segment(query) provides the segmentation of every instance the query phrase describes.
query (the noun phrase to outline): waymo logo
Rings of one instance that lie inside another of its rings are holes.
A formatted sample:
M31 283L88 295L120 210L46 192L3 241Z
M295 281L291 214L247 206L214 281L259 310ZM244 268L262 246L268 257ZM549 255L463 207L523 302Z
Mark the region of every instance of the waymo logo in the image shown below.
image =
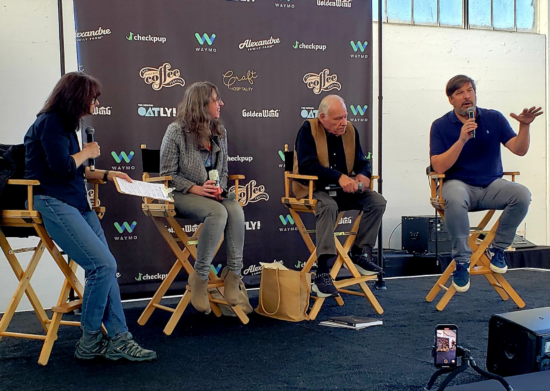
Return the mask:
M362 106L362 107L358 105L356 106L350 105L350 108L354 116L355 115L361 115L361 116L365 114L368 108L368 106L366 105Z
M279 217L282 223L286 226L288 224L294 225L294 221L290 214L286 216L286 217L282 215L279 215Z
M366 105L362 105L364 106L359 105L353 106L355 105L350 105L350 108L352 113L354 117L351 117L349 120L352 122L368 122L368 118L363 117L367 114L368 106Z
M363 53L366 49L368 45L368 42L364 41L363 43L359 41L355 42L354 41L350 41L350 43L355 53L356 52L359 50Z
M212 34L210 37L208 34L204 33L201 38L200 34L199 36L199 33L195 33L195 36L200 45L204 45L205 41L210 47L212 45L216 37L216 34Z
M121 153L117 155L117 153L113 151L111 153L112 158L113 157L117 164L121 163L123 161L126 163L130 163L134 155L134 151L132 151L127 155L123 150Z
M123 222L121 226L118 222L113 223L117 231L121 234L123 234L126 230L128 233L132 233L134 230L137 224L137 223L135 220L131 225L127 222Z

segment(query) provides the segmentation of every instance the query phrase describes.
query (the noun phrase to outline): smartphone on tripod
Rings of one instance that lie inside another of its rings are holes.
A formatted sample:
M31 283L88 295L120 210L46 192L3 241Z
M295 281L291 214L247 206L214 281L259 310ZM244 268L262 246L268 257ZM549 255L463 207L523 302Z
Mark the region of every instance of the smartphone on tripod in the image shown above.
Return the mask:
M457 325L451 324L440 324L436 326L435 333L435 341L434 366L440 368L453 368L457 366L457 355L458 333Z

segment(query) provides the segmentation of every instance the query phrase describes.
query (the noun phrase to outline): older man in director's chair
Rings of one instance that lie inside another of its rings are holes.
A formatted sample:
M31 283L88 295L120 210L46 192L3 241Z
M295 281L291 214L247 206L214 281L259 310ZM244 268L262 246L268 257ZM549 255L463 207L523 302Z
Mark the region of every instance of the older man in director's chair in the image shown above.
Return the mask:
M312 208L316 217L316 249L310 248L312 255L304 269L310 269L316 257L318 267L315 281L312 288L318 298L335 297L341 306L343 303L338 292L353 293L342 288L358 283L366 293L360 295L367 296L379 314L384 312L370 291L365 285L365 278L374 279L383 270L372 261L372 251L386 205L386 200L379 194L371 190L371 167L362 150L357 130L347 119L347 110L344 100L336 95L327 95L320 104L318 118L304 122L297 136L294 169L294 175L286 173L288 177L294 177L292 183L294 195L303 202L314 204ZM344 246L335 238L335 228L342 211L355 210L361 211L354 226ZM342 266L348 268L353 275L349 282L335 284L334 279ZM312 200L308 201L308 187L298 181L300 176L316 180L314 189L310 196ZM294 212L292 203L287 201L290 212ZM333 268L328 268L333 258L336 258ZM304 238L306 244L311 242L309 236ZM314 318L317 312L312 310L310 317Z

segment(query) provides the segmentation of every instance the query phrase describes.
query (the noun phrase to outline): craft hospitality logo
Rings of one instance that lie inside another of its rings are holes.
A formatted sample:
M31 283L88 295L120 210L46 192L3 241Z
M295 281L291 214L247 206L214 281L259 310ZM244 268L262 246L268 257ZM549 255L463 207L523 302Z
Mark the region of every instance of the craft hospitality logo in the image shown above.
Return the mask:
M328 46L323 44L307 43L296 41L294 45L291 46L295 49L304 50L313 50L317 51L319 50L324 52Z
M144 35L136 33L130 32L128 36L125 38L129 41L139 41L156 43L159 42L163 44L167 41L167 37L156 37L149 35Z
M367 104L362 106L360 105L350 105L350 109L352 114L353 114L353 117L349 118L350 122L367 122L369 118L365 118L368 108Z
M316 73L308 73L304 75L303 80L307 87L313 91L317 95L323 92L334 90L334 89L339 90L342 88L341 83L338 82L338 77L336 74L330 75L329 69L325 69L318 74Z
M367 41L362 41L364 42L359 41L353 42L355 41L350 41L351 48L353 49L353 53L350 54L350 57L354 59L366 59L369 57L368 54L364 53L367 49L368 43Z
M138 104L138 109L137 111L138 115L146 117L176 117L176 108L172 107L173 108L165 107L155 107L151 104Z
M317 5L319 6L336 7L347 8L351 8L352 6L352 0L317 0Z
M254 80L258 77L257 73L253 70L249 70L243 74L236 74L233 70L229 70L222 74L222 79L223 83L229 90L233 91L237 91L250 92L253 90Z
M246 108L242 110L242 117L247 118L279 118L280 114L280 109L264 109L259 111L249 110L246 109Z
M102 39L104 36L112 34L110 29L104 29L100 26L97 30L85 31L81 32L75 31L76 37L76 41L79 42L98 40Z
M269 49L280 43L280 38L275 38L274 39L272 35L269 39L267 39L256 41L252 41L251 39L247 39L243 42L239 44L239 49L246 49L250 51L265 49Z
M180 69L172 69L171 64L165 63L158 68L150 67L145 67L140 70L139 75L144 81L147 85L148 84L152 86L153 90L158 91L165 87L172 87L177 85L184 86L186 81L180 76Z

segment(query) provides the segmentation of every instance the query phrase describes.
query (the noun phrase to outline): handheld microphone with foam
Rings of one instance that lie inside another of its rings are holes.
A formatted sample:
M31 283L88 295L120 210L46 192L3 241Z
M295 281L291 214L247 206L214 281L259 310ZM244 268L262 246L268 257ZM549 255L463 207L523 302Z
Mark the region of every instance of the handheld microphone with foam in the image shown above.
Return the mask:
M91 143L94 142L94 138L95 130L93 127L89 126L85 128L87 143ZM88 159L88 164L90 171L95 171L95 158L90 158L92 159Z
M472 106L467 108L468 119L475 119L475 108ZM475 128L471 133L471 137L474 138L475 138L476 133Z

